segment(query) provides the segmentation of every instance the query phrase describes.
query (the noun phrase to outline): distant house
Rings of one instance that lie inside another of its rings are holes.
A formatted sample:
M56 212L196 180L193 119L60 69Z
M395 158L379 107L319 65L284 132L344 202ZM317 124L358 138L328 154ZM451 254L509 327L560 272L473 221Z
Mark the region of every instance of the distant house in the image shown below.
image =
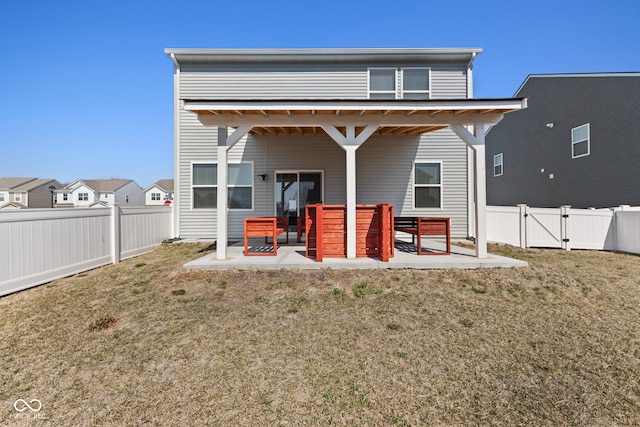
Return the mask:
M52 208L52 193L49 187L61 188L63 186L57 180L53 179L27 178L0 178L0 209L44 208Z
M164 205L171 205L173 201L174 185L174 179L164 179L158 181L146 189L144 190L145 194L145 205L151 206Z
M76 207L111 206L116 203L122 206L144 206L144 193L141 187L132 180L120 179L83 180L79 179L61 189L56 191L56 202L55 207Z
M528 108L506 115L502 121L490 129L486 136L486 155L487 199L488 205L512 205L523 203L538 207L555 207L567 205L577 208L597 208L640 204L640 73L598 73L585 74L529 75L514 96L528 98Z

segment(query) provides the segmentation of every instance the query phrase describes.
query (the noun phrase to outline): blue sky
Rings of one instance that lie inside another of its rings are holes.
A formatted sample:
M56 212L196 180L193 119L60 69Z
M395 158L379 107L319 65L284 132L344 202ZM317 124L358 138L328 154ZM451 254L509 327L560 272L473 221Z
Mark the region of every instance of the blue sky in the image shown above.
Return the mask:
M485 50L475 61L474 74L475 96L482 98L511 97L529 73L558 73L640 71L640 2L634 0L601 2L592 0L466 1L331 1L176 1L156 0L64 1L0 0L0 176L30 176L70 181L75 179L131 178L144 188L159 179L173 177L172 63L162 50L167 47L249 48L328 47L479 47Z

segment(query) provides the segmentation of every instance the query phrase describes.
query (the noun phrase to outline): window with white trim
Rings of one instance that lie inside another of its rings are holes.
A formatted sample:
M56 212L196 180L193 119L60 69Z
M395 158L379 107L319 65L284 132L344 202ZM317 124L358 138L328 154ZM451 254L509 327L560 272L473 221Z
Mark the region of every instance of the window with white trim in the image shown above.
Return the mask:
M503 153L500 153L493 156L493 172L495 177L503 175Z
M63 201L68 201L68 193L63 193Z
M236 164L228 164L228 209L245 209L249 210L253 209L253 167L252 163L240 163ZM193 164L192 169L192 177L193 199L192 205L194 209L213 209L217 208L217 164Z
M425 100L430 98L430 69L422 67L402 68L402 99Z
M396 68L369 68L369 99L396 99Z
M4 193L0 193L0 202L3 202L5 200Z
M414 165L414 208L442 208L442 162L416 162Z
M590 154L590 124L588 123L581 126L571 129L572 154L572 158L582 157Z
M78 200L81 201L88 201L88 193L78 193Z
M159 193L151 193L151 200L154 201L160 201L161 199L161 194Z
M129 195L127 194L125 194L125 203L129 203Z
M399 71L395 68L368 68L368 74L369 82L368 91L369 99L403 99L424 100L430 98L430 68L424 67L406 67ZM395 89L400 86L400 92L399 95ZM398 83L398 78L402 79L399 86Z
M14 196L14 201L17 202L21 202L21 195L22 197L21 193L15 193Z

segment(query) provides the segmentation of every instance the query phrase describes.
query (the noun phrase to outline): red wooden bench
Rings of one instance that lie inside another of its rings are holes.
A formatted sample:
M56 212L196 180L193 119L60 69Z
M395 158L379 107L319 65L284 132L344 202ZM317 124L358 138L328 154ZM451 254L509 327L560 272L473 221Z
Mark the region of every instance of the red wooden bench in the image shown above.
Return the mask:
M416 244L415 239L417 235L417 255L450 255L450 218L424 217L394 217L394 230L404 232L412 235L412 243ZM421 236L446 236L446 252L438 252L422 251L421 242Z
M273 256L277 255L277 236L283 233L286 233L286 242L288 245L288 217L256 217L252 218L244 218L244 256ZM249 252L248 247L248 241L249 237L261 237L265 236L265 243L267 243L268 236L273 238L273 252Z

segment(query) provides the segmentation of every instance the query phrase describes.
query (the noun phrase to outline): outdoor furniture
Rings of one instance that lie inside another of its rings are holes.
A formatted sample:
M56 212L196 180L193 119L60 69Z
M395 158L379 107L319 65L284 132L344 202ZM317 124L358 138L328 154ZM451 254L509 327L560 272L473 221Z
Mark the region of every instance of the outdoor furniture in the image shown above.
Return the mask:
M416 235L417 237L417 255L450 255L450 218L426 217L411 217L403 216L394 218L394 230L404 232L412 235L412 243L416 244ZM421 236L446 236L446 252L441 252L423 251L421 244Z
M306 235L305 244L307 257L315 257L316 261L321 262L324 257L341 258L347 256L346 213L346 205L336 205L312 204L306 206ZM356 257L377 257L386 263L394 255L393 234L393 204L365 205L360 203L356 208Z
M273 256L277 255L277 238L279 234L286 233L286 242L288 245L288 217L256 217L252 218L244 218L244 256ZM268 236L273 238L273 252L249 252L248 238L253 237L260 237L265 236L265 243L267 243Z

